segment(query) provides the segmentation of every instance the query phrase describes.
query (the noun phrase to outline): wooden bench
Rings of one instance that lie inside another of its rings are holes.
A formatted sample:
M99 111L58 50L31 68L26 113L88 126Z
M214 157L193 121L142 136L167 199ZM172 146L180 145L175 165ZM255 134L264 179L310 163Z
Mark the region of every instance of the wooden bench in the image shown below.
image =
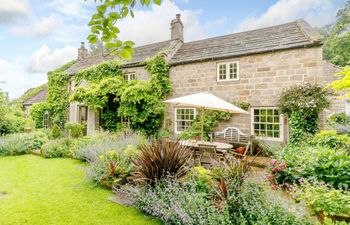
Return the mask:
M217 138L217 140L221 139L224 140L229 143L242 143L246 144L250 142L250 136L246 134L245 134L237 128L235 127L228 127L223 130L224 131L216 132L214 135L216 136L213 138Z

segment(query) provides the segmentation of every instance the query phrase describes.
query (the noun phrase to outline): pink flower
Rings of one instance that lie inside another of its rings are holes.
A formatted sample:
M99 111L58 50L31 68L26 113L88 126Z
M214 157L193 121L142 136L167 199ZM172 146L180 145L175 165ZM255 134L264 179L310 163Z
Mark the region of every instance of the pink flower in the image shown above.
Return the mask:
M279 169L280 168L277 167L273 168L273 172L277 173L278 171L279 173Z
M270 181L275 179L275 176L272 174L270 174L266 176L266 179Z
M279 163L281 164L279 165L282 171L284 171L286 168L286 163L285 162L281 162L283 163Z
M271 165L275 165L277 162L277 160L275 159L273 159L270 161Z
M279 185L275 184L271 185L271 188L274 190L278 190L279 189Z

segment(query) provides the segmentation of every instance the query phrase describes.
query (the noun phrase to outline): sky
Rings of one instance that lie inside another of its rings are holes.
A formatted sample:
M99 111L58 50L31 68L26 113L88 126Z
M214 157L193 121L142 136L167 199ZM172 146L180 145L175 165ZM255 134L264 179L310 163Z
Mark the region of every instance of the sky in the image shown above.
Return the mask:
M47 82L47 72L52 70L77 57L77 51L81 41L85 41L89 33L88 22L96 7L95 0L0 0L0 88L8 92L10 98L17 98L27 90ZM248 30L289 22L302 18L315 27L320 27L334 22L336 18L336 12L345 5L346 0L216 0L164 0L161 6L152 5L148 7L135 6L135 18L127 18L118 24L121 30L120 39L125 40L131 40L140 45L166 40L170 39L170 21L175 18L175 14L180 13L184 26L184 35L185 42Z

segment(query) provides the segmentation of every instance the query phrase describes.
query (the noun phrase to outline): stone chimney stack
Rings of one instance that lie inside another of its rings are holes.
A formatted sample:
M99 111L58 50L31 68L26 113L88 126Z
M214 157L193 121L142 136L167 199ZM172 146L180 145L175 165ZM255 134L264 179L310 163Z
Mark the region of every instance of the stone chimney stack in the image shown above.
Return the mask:
M81 46L78 50L78 60L82 60L86 58L87 58L88 54L88 51L85 47L85 46L84 42L81 42Z
M181 14L176 14L176 18L171 21L171 40L179 40L183 42L184 40L183 34L183 30L184 26L180 18L181 16Z

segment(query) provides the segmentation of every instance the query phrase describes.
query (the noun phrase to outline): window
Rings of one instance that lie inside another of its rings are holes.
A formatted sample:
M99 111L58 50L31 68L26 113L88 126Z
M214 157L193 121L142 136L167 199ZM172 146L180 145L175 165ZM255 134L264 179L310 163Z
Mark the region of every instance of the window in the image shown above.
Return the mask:
M136 73L129 73L124 75L124 79L125 81L136 80Z
M217 66L217 80L220 81L239 80L239 67L238 62L230 62L226 63L218 63Z
M188 129L192 124L196 116L196 109L194 108L176 108L175 111L175 133L180 133Z
M282 131L281 127L282 121L282 115L280 115L277 109L278 108L253 108L252 111L252 122L252 134L259 137L263 137L269 139L282 139Z

